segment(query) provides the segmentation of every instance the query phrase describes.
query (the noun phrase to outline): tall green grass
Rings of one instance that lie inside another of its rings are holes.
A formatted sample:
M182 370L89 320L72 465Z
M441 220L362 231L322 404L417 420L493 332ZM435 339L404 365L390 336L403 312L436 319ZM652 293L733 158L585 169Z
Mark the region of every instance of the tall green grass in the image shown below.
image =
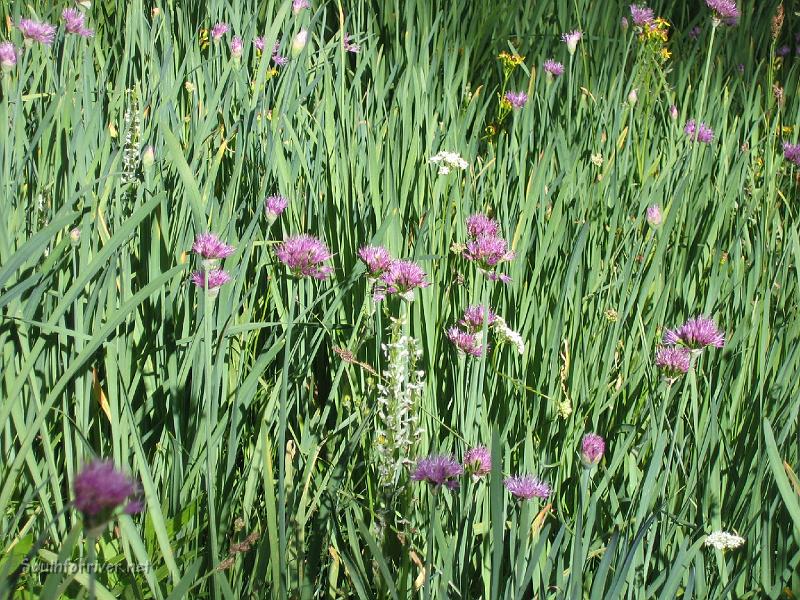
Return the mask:
M0 566L4 593L29 598L86 597L88 573L43 572L47 564L87 559L81 520L70 506L74 475L92 456L111 457L143 483L144 514L120 517L97 541L98 573L98 598L571 598L772 598L800 590L800 485L797 477L800 350L798 171L782 158L781 142L798 140L798 58L774 55L799 29L790 9L777 42L769 32L777 2L744 3L741 24L714 34L704 3L655 2L652 7L673 24L662 85L642 90L642 64L634 33L618 27L627 3L569 2L321 2L295 16L290 2L97 0L88 14L97 36L87 40L59 35L51 50L34 45L0 81L0 450ZM495 458L491 475L438 496L404 476L389 503L376 474L376 385L387 364L381 348L400 313L420 349L425 386L416 409L422 433L407 459L486 444ZM687 377L668 388L652 364L661 331L699 313L712 315L726 333L725 349L704 353ZM431 283L407 306L391 298L371 313L368 284L356 251L372 242L423 265ZM459 356L443 334L467 305L486 300L527 342L524 355L499 344L481 361ZM466 240L465 217L479 211L495 215L517 255L509 265L510 285L488 282L451 247ZM317 234L333 249L335 275L325 282L291 281L272 251L285 234ZM211 230L238 249L224 264L234 278L211 304L188 281L194 235ZM507 85L530 96L491 141L484 130L497 113L501 50L526 55ZM555 488L548 503L514 503L502 487L503 475L536 472ZM250 43L255 34L280 43L285 55L300 28L310 31L309 45L276 74ZM123 181L127 112L140 118L137 153L154 146L155 164L137 164L134 184ZM221 19L246 40L242 62L230 60L227 41L201 46L199 32ZM9 1L0 10L10 24L32 14L56 22L64 3ZM590 430L606 437L609 451L597 470L581 467L580 437ZM743 548L724 553L703 547L706 533L733 529L748 540ZM440 150L460 152L470 169L440 177L427 159ZM689 118L703 119L717 132L710 146L688 144L682 129ZM270 227L263 214L262 198L275 192L290 198L289 209ZM569 66L565 76L548 84L540 66L550 56ZM586 34L571 62L559 35L577 27ZM650 229L643 214L655 202L666 211L662 226ZM362 46L356 56L341 50L345 31ZM783 108L772 98L775 81L785 88ZM20 42L19 31L4 28L0 38ZM637 106L625 102L633 87L640 87ZM686 34L695 24L703 30L696 42ZM82 230L77 246L69 240L73 226Z

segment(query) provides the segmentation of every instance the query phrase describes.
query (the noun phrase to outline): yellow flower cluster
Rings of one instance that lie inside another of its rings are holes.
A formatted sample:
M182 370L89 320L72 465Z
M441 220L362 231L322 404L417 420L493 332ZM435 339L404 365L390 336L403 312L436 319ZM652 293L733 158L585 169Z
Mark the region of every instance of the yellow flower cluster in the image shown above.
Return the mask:
M664 62L670 58L671 54L669 50L666 46L669 38L669 24L665 19L658 17L649 24L643 27L639 34L639 41L649 50L650 50L659 62Z
M503 51L498 55L498 59L503 63L504 70L512 70L518 66L522 65L524 63L525 57L518 54L511 54L505 51Z

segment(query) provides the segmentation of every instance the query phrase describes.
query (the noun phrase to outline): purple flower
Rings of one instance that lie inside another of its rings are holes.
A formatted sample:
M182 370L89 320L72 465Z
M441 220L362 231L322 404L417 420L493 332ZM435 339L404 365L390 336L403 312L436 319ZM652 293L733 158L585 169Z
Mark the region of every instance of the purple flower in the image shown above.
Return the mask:
M264 202L265 213L270 224L274 223L288 205L288 199L279 195L274 195L266 198Z
M95 459L84 466L74 479L74 505L82 513L89 527L97 527L107 522L117 508L122 507L125 513L132 514L142 511L142 505L138 498L140 491L138 484L126 474L116 469L113 462Z
M212 26L211 31L211 35L214 41L218 41L230 30L229 25L225 22L219 22Z
M238 36L234 36L230 42L230 46L231 56L234 58L241 58L243 51L243 42L242 38Z
M443 485L452 491L459 487L459 483L458 478L463 475L463 467L451 456L441 455L432 455L428 457L420 459L411 475L411 480L425 482L433 485L436 491Z
M264 50L265 44L265 38L262 36L258 36L254 38L253 43L256 49L260 52Z
M783 45L785 46L780 47L776 52L778 56L785 57L789 55L791 51L791 48L787 45Z
M292 10L295 15L299 14L303 10L311 7L310 1L306 0L293 0L292 5Z
M673 383L676 379L685 374L689 371L691 364L691 352L686 348L679 346L660 347L657 351L655 359L655 365L661 371L664 378L669 384Z
M220 240L218 236L212 233L204 233L198 235L192 247L192 251L197 254L205 260L216 261L227 257L234 253L235 247L226 244Z
M360 45L350 41L350 35L346 33L343 36L343 47L346 52L354 53L358 53L360 50Z
M477 263L482 268L489 271L503 261L508 261L513 259L515 255L514 252L509 250L507 243L503 238L483 235L475 239L468 241L463 254L466 259Z
M467 217L466 222L466 226L468 234L471 238L477 238L483 236L489 236L494 237L499 235L500 231L500 226L498 222L481 213L477 213Z
M366 246L361 248L358 252L360 259L366 264L369 277L375 279L380 278L384 273L388 271L393 261L392 257L387 249L381 246Z
M21 19L18 26L24 37L27 45L35 41L48 46L52 45L55 37L56 27L45 22L40 22L29 19Z
M646 219L649 224L654 227L658 227L662 221L662 215L661 210L658 204L654 204L647 207L646 212Z
M285 66L288 62L288 57L283 56L279 54L280 48L280 44L277 40L273 47L271 59L276 66Z
M491 325L497 320L497 315L491 311L491 309L482 305L472 305L465 309L463 317L458 323L467 331L471 333L475 333L482 332L484 324L484 317L486 316L487 327Z
M663 337L663 343L668 346L672 346L680 344L692 350L699 351L710 346L718 348L722 348L725 344L724 333L720 331L716 324L713 320L701 315L697 317L689 319L680 327L674 330L665 330Z
M484 351L489 348L480 342L480 334L469 333L462 330L457 327L453 326L446 331L447 337L456 347L459 351L471 356L478 357L482 356Z
M677 108L674 104L669 107L669 115L672 120L673 120L677 119L678 115L678 110Z
M528 97L525 92L516 92L508 91L504 96L504 100L514 109L519 109L523 108L527 101Z
M600 435L593 433L589 433L583 436L581 443L581 456L583 463L587 466L593 466L598 464L602 458L605 452L605 440Z
M652 9L644 5L640 5L630 4L630 11L634 25L641 27L649 25L654 19L654 13Z
M622 16L620 20L620 27L623 32L626 32L629 26L629 24L628 19L624 16Z
M10 70L14 68L17 62L17 51L14 45L10 42L0 42L0 68L6 70Z
M278 259L287 266L295 277L311 277L321 280L327 278L333 271L333 267L322 265L323 262L329 260L332 256L327 247L321 240L309 235L303 234L286 238L283 243L279 244L275 252Z
M698 126L693 118L686 123L684 130L684 133L689 137L691 141L698 141L702 143L709 144L714 139L714 131L702 121Z
M422 268L412 261L400 260L391 261L390 267L380 276L379 283L375 291L375 300L381 300L388 294L397 294L402 298L410 302L414 297L414 289L426 287L430 285L426 280L426 274Z
M706 0L706 4L714 13L714 20L711 22L716 26L722 23L731 26L738 24L740 16L740 12L736 4L733 0Z
M564 72L564 68L563 64L552 59L549 59L544 62L543 69L549 76L553 78L561 76Z
M788 161L800 167L800 144L792 144L786 141L783 145L784 154L784 158Z
M573 31L568 33L563 33L561 39L567 46L570 55L573 55L576 51L578 42L582 39L582 32L578 30Z
M534 498L538 498L545 499L549 497L552 491L550 486L545 482L537 477L525 475L507 477L504 481L505 488L515 497L521 500L528 500Z
M189 280L197 287L202 289L206 289L206 273L207 275L207 286L209 295L213 298L217 295L221 286L226 284L231 281L231 277L225 270L213 269L206 271L206 269L193 272Z
M698 39L702 31L700 27L699 26L695 26L689 31L688 36L693 41Z
M85 14L79 10L74 8L65 8L62 13L62 18L65 22L65 28L68 33L75 34L84 37L91 37L94 33L94 31L85 27Z
M465 470L471 473L474 478L479 478L488 474L491 472L492 464L490 451L484 446L480 445L470 449L464 454L463 463Z

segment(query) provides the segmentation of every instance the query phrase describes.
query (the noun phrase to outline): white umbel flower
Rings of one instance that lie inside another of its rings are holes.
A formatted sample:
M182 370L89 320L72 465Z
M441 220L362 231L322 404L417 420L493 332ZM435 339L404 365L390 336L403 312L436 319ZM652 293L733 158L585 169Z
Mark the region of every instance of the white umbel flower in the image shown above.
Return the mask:
M512 344L517 350L519 354L523 354L525 349L525 343L521 335L508 327L503 318L498 316L492 325L494 331L497 338L498 343L502 343L506 342Z
M430 163L435 164L439 166L438 174L443 175L449 174L452 169L457 169L464 170L468 168L468 163L460 157L461 156L457 153L445 151L440 151L429 159Z
M713 547L718 550L726 550L738 548L745 543L745 539L737 535L725 531L719 530L720 531L715 531L708 535L704 543L706 547Z

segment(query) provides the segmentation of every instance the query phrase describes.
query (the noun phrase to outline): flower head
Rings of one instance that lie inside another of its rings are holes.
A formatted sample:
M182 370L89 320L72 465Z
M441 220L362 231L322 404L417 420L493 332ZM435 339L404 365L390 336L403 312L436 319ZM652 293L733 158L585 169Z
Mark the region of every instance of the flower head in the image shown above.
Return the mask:
M4 70L10 70L14 68L17 62L17 51L14 45L10 42L0 42L0 67Z
M654 204L647 207L646 212L646 219L649 224L653 227L658 227L662 222L662 213L659 204Z
M657 350L655 360L655 364L667 382L671 384L679 377L686 374L689 370L691 365L691 352L687 349L683 347L662 347Z
M468 333L477 333L482 331L484 326L484 319L485 317L487 327L492 325L498 318L496 314L488 307L481 305L473 305L466 308L462 318L459 323Z
M482 356L484 352L489 347L481 343L481 337L480 333L470 333L462 330L454 326L449 328L446 332L447 337L456 347L459 351L467 355L478 357Z
M784 158L788 161L800 167L800 144L793 144L786 142L783 145L784 154Z
M321 264L330 259L332 255L325 244L320 240L310 235L302 234L287 238L279 245L275 251L277 258L288 267L295 277L311 277L321 280L327 278L333 271L332 267Z
M689 31L688 36L693 41L698 39L702 31L700 27L699 26L695 26Z
M504 481L505 488L516 498L522 500L528 500L534 498L547 499L552 492L551 487L545 482L537 477L528 475L508 476Z
M384 246L364 246L358 252L359 258L366 264L369 277L373 279L380 278L384 273L388 271L393 261L389 252Z
M292 10L295 15L299 14L303 10L311 7L309 0L293 0L292 5Z
M581 456L583 463L587 466L593 466L598 464L602 458L605 452L605 440L600 435L593 433L589 433L583 436L581 443Z
M712 547L718 550L724 550L735 549L743 545L746 541L743 537L724 531L719 530L713 532L707 536L704 545L707 547Z
M521 335L517 332L509 328L505 321L502 317L497 316L492 325L492 329L494 332L499 343L508 343L515 347L515 348L519 354L523 354L525 349L525 343Z
M343 44L343 48L345 52L355 53L359 52L361 48L359 44L352 42L349 34L345 33L342 38Z
M435 489L439 489L443 485L451 490L457 489L459 486L458 478L463 475L463 468L452 456L440 455L430 455L432 456L420 459L411 475L411 480L425 482L431 484Z
M241 58L243 51L243 42L242 38L238 36L234 36L231 40L230 45L231 56L234 58Z
M232 278L226 271L217 269L205 270L194 271L190 278L191 282L197 287L203 289L207 289L210 297L215 298L218 294L220 287L230 282Z
M273 195L267 197L264 201L264 207L267 218L270 224L274 223L288 205L288 199L279 195Z
M96 527L105 524L113 515L114 511L120 507L129 515L142 511L142 504L138 497L140 490L138 484L126 474L116 469L113 462L96 459L85 465L77 475L74 482L74 505L83 515L89 527Z
M702 143L709 144L714 139L714 131L704 123L697 125L694 119L690 119L686 124L683 132L688 136L691 141L698 141Z
M75 34L84 37L90 37L94 34L93 30L89 29L85 27L85 14L80 10L73 8L65 8L62 13L62 18L65 22L65 28L68 33Z
M375 300L383 299L388 294L397 294L406 301L413 301L415 289L429 286L431 284L426 281L426 273L421 267L412 261L402 260L395 260L390 263L389 267L381 276L379 280L379 285L375 291Z
M302 29L294 36L292 43L292 52L295 56L299 54L305 47L307 43L308 39L308 32L306 29Z
M523 108L527 101L528 97L525 92L517 92L507 91L503 98L506 103L512 108L516 110Z
M219 22L212 26L211 31L211 35L214 41L218 41L230 30L229 25L225 22Z
M582 39L583 35L580 30L574 30L574 31L567 33L562 34L561 40L567 45L568 51L573 56L576 50L578 42Z
M644 5L639 5L631 4L630 9L632 20L635 26L642 27L648 26L654 19L654 13L652 9Z
M78 246L80 243L81 235L81 231L79 227L75 227L69 231L70 242L72 246Z
M52 45L55 38L56 27L45 22L40 22L30 19L20 19L18 27L25 39L26 43L30 44L35 41L48 46Z
M266 42L265 43L265 38L262 36L256 36L253 40L253 44L256 49L260 52L264 50Z
M713 320L701 315L697 317L691 318L679 328L672 330L666 329L663 335L663 342L665 345L672 346L680 344L692 350L701 350L709 346L718 348L722 348L725 343L724 334L717 326Z
M547 59L543 65L543 69L547 75L551 78L560 77L564 72L564 68L563 64L559 62L552 59Z
M494 237L500 235L500 226L497 221L481 213L477 213L467 217L466 222L466 226L468 234L471 238L477 238L483 236L487 236Z
M706 0L707 6L713 11L714 15L712 23L715 27L722 23L726 25L732 26L738 23L740 16L740 12L734 0Z
M487 475L491 472L492 464L490 451L484 446L480 445L470 449L464 454L463 463L465 470L471 473L475 479Z
M507 243L503 238L486 235L482 235L467 242L464 252L464 257L468 260L476 262L482 269L489 270L497 266L500 262L512 260L515 256L514 252L509 250Z
M669 107L668 114L669 112L669 117L673 120L677 119L678 115L678 110L677 108L674 104Z
M200 256L203 260L215 261L226 258L235 252L235 247L229 245L221 241L217 235L212 233L203 233L198 235L192 247L192 251Z
M451 169L457 169L464 170L468 167L468 163L460 157L461 156L457 153L445 151L441 151L429 158L429 162L433 164L439 165L438 174L443 175L449 174Z

